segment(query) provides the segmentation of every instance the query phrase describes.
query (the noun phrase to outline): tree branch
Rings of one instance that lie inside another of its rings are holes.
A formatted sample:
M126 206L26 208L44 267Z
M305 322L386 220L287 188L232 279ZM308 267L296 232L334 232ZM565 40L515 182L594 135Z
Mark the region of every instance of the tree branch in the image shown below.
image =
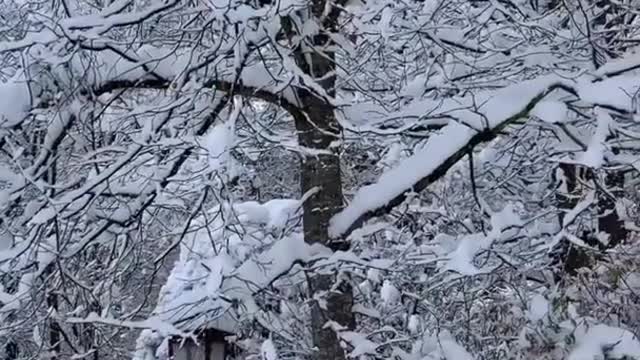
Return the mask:
M229 92L233 90L235 94L264 101L281 107L285 110L293 115L298 114L302 114L302 110L297 105L290 101L280 94L263 89L223 80L217 79L209 79L203 83L203 88L215 88L224 92ZM163 90L169 88L171 81L163 79L151 78L153 79L129 80L113 80L105 83L93 89L93 93L98 96L110 92L121 89L154 89Z
M493 140L503 129L529 113L537 103L554 90L568 86L565 81L552 81L544 86L524 104L521 110L502 119L490 119L496 125L477 132L461 145L442 160L436 159L432 160L427 158L423 160L437 163L432 168L416 181L402 190L388 201L377 203L365 211L355 208L350 209L351 205L333 218L330 231L333 237L347 237L350 233L359 228L368 220L390 213L394 208L404 202L410 192L420 192L445 175L449 169L480 144ZM459 134L447 134L445 126L444 132L438 136L459 136ZM426 147L430 146L428 141Z

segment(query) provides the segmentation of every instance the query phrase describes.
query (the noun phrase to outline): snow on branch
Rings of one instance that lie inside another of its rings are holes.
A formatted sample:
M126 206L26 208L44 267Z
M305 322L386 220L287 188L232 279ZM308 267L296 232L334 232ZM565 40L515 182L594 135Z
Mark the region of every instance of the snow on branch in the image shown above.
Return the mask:
M67 32L81 30L86 31L91 29L94 34L103 34L114 28L133 25L140 23L151 17L174 7L181 2L177 0L168 1L152 5L142 11L130 12L123 12L133 2L129 0L123 1L117 1L104 8L98 13L65 19L59 23Z
M38 31L28 32L26 36L19 40L0 42L0 53L6 52L17 51L37 45L47 45L63 39L67 40L76 39L88 39L95 41L102 35L113 29L142 23L150 18L167 11L177 6L181 2L175 0L154 4L141 11L137 11L125 12L134 1L128 0L114 2L97 13L86 15L81 15L67 18L53 24L47 24L52 27Z
M329 231L332 237L346 236L369 219L388 213L396 206L402 203L409 192L420 192L446 174L446 172L477 145L494 139L499 132L507 126L526 116L550 93L557 89L562 89L588 104L623 113L635 112L636 100L628 94L635 94L640 88L638 75L626 74L640 66L640 61L636 55L632 57L605 65L596 76L589 75L579 76L573 80L552 76L546 76L505 87L486 97L484 102L470 101L481 105L462 108L441 109L441 113L446 113L456 120L443 127L439 133L431 137L423 148L391 170L381 176L377 183L359 189L350 204L332 219ZM561 110L565 107L556 107L555 111Z
M201 67L209 68L193 60L194 55L190 51L157 48L152 46L143 46L138 51L121 54L110 51L99 53L95 60L102 71L96 71L89 80L94 94L99 95L121 89L169 89L174 82L182 77L186 79L205 76L199 73ZM277 77L269 70L263 62L256 62L237 69L228 65L220 65L214 70L205 73L215 73L214 77L205 78L197 85L203 88L214 88L221 91L258 99L280 106L285 110L293 114L299 111L292 77L289 73ZM230 50L221 52L215 59L227 57L234 52Z
M181 238L180 255L159 295L157 306L149 318L138 321L116 319L93 313L84 318L65 318L68 323L98 323L144 330L138 341L140 345L135 358L146 359L145 354L156 353L154 349L165 339L174 336L189 337L195 332L206 327L231 332L237 329L239 315L258 316L259 308L253 296L290 271L296 264L330 256L330 250L318 244L306 244L301 233L290 228L299 215L300 205L306 197L301 200L277 199L262 203L251 201L231 205L225 204L210 209L205 216L198 218L196 230Z
M450 123L442 129L440 133L431 137L423 148L412 156L406 159L395 168L382 175L377 183L359 189L352 201L346 208L332 218L329 231L332 236L337 237L347 235L371 218L387 213L394 207L403 202L409 192L419 192L444 175L454 165L477 145L492 140L505 127L528 114L538 102L555 89L573 86L568 81L557 77L543 77L538 79L524 82L501 89L476 109L459 109L451 111L451 115L459 121Z
M244 314L255 314L259 309L252 296L267 287L291 269L295 264L329 254L329 250L322 246L306 244L300 232L283 233L291 220L297 217L301 200L276 199L262 204L251 201L228 206L219 206L209 211L211 220L199 219L209 230L202 228L182 240L180 256L162 290L154 316L162 321L158 323L171 323L182 331L193 331L207 325L231 332L235 329L234 308L240 306ZM238 222L244 230L239 232L227 229L228 221ZM266 250L250 255L255 249L266 246ZM221 216L217 213L234 213Z
M31 105L31 97L27 83L14 80L6 83L0 83L0 128L5 128L13 126L21 122L24 117L26 117Z
M617 76L621 74L635 70L640 68L640 54L635 51L619 59L612 60L600 67L595 73L596 76L601 77L612 77Z
M586 318L579 320L578 325L573 329L576 342L576 347L572 350L567 359L572 360L599 359L599 358L612 359L617 359L638 358L640 355L640 342L637 337L631 332L623 328L611 326L599 323L593 323L593 320Z

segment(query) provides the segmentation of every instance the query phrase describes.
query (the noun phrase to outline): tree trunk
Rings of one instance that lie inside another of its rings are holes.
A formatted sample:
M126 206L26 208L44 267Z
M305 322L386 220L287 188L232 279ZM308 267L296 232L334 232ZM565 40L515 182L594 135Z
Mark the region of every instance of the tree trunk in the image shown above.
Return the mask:
M622 172L613 172L605 175L604 185L609 193L614 196L614 200L608 195L601 192L598 195L598 232L605 233L608 237L607 248L612 248L623 242L627 236L627 230L623 221L617 210L615 200L623 197L624 175Z
M297 93L301 106L301 112L295 115L295 123L298 134L299 144L304 147L323 152L318 155L308 155L303 159L301 167L301 188L303 194L315 188L319 190L304 202L303 222L305 242L322 244L334 250L346 250L345 242L332 242L328 234L329 219L343 207L343 199L339 151L339 143L342 130L336 119L333 106L320 96L305 89L299 89ZM311 307L311 321L313 342L315 350L312 359L317 360L338 360L346 358L337 335L333 329L324 325L331 321L348 328L354 327L354 318L352 312L353 296L350 284L344 283L334 286L337 276L324 274L308 274L309 293L314 301ZM315 49L311 54L303 54L301 49L297 49L295 56L298 66L320 84L330 97L335 95L335 53L325 50L334 45L327 34L318 34L311 39ZM313 17L320 20L325 4L323 0L315 0L312 7ZM325 308L317 300L320 296L324 300ZM325 31L332 27L325 22Z
M5 345L5 356L6 360L15 360L19 358L20 354L20 349L18 345L13 338L10 338ZM18 287L18 283L14 277L10 276L5 277L2 282L6 290L10 294L15 294ZM9 323L14 321L15 315L13 314L7 314L7 320Z
M569 211L576 206L580 198L581 192L578 186L578 168L572 164L560 164L559 168L562 173L561 177L566 187L555 193L557 206L560 211L558 215L560 225L562 226L565 216L565 211ZM561 265L561 272L556 274L556 281L562 280L564 274L576 275L578 269L589 265L589 255L582 249L577 247L568 241L563 241L560 246L556 259Z
M627 231L616 207L616 199L621 199L624 195L623 191L624 185L624 173L614 171L605 175L603 185L609 194L604 193L600 188L597 193L597 231L606 234L608 241L605 245L597 240L594 234L586 234L582 239L589 245L598 247L602 250L615 247L626 239ZM567 197L561 193L556 196L559 209L569 210L576 206L579 195L577 188L577 169L575 165L564 164L560 167L564 174L569 193L575 195ZM561 252L564 271L573 276L580 267L590 266L590 258L584 250L569 243ZM607 10L602 12L598 18L591 19L591 26L599 25L609 29L613 26L619 26L624 25L622 21L623 17L613 17L616 21L607 22L607 16L626 11L608 0L603 0L595 2L596 6ZM617 52L607 48L615 43L616 32L610 32L604 35L604 43L599 45L610 58L615 58ZM592 49L594 53L593 59L594 67L599 68L604 60L594 54L601 50L594 45ZM597 181L596 174L590 174L591 180ZM562 222L564 215L561 211L560 222ZM614 44L618 46L624 46L624 44ZM615 135L611 134L608 140ZM618 152L613 148L614 153Z
M586 244L603 250L615 247L624 241L628 233L616 207L616 200L623 197L624 173L614 171L605 175L604 183L607 193L601 190L597 191L597 231L608 237L607 243L602 243L592 231L585 231L582 235L582 239ZM577 205L581 192L578 186L578 168L571 164L560 164L566 186L566 193L562 191L556 193L557 206L561 210L558 217L561 225L565 216L564 211L569 211ZM570 275L576 275L578 269L591 265L591 258L586 250L567 242L561 245L558 258L562 265L563 272ZM585 181L597 181L594 174L590 174ZM559 274L558 279L563 277Z
M61 330L56 318L51 318L49 326L49 349L53 354L51 358L52 360L56 360L60 354L61 350ZM58 311L58 299L57 295L53 292L49 292L47 295L47 306L51 309ZM51 273L50 269L47 273Z
M598 214L597 216L598 232L604 233L608 236L608 240L606 244L602 244L602 248L613 248L626 240L627 234L627 230L621 216L618 212L616 205L616 200L624 198L624 173L616 170L606 174L604 178L603 185L608 194L601 191L598 192ZM605 9L598 19L594 19L594 24L602 25L606 29L612 29L615 27L625 28L625 21L633 21L633 17L628 17L622 16L628 11L614 2L607 0L601 0L596 2L597 7ZM620 51L627 46L623 43L616 41L616 37L622 36L620 31L611 31L604 34L604 42L603 47L610 58L616 58ZM617 134L611 133L606 140L611 140L615 138ZM615 155L619 153L619 149L613 147L612 151ZM597 68L602 64L596 64Z
M19 358L19 350L18 346L15 342L11 341L6 344L5 349L5 354L7 358L7 360L15 360Z

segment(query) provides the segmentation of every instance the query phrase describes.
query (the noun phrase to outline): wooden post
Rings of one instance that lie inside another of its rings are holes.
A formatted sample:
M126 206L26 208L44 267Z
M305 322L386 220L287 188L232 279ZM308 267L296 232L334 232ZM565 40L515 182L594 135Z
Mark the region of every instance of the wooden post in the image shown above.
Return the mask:
M170 341L169 352L169 357L173 360L225 360L228 348L225 338L228 334L224 332L214 329L206 329L198 338L198 344L192 340L175 337Z

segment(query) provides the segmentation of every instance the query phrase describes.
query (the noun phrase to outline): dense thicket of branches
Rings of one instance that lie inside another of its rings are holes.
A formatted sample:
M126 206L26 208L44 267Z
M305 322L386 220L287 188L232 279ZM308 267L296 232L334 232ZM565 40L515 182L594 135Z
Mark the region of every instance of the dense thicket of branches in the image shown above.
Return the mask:
M168 337L183 336L222 319L234 318L235 342L243 357L261 356L265 359L547 359L640 358L637 294L640 284L637 233L637 198L640 140L638 121L640 6L631 0L268 0L50 0L0 0L0 345L5 359L165 359Z

